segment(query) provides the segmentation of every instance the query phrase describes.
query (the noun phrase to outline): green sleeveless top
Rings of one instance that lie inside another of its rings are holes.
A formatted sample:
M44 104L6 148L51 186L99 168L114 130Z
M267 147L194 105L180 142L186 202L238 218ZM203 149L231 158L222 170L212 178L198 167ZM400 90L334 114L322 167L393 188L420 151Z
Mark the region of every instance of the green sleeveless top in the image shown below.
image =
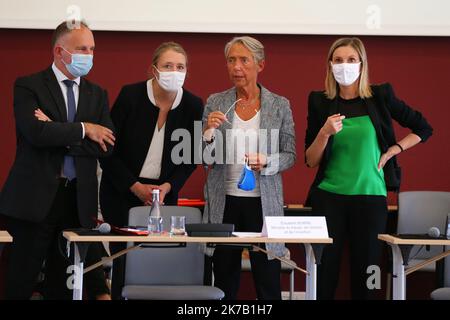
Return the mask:
M376 132L369 116L365 115L352 117L347 117L346 113L341 111L346 117L343 121L343 129L333 137L334 140L331 149L331 155L324 173L324 178L321 182L318 187L323 190L337 194L348 195L377 195L386 196L387 192L384 177L383 168L379 172L377 167L381 154L377 139ZM343 101L347 102L358 102L360 106L361 98ZM367 114L365 106L362 112Z

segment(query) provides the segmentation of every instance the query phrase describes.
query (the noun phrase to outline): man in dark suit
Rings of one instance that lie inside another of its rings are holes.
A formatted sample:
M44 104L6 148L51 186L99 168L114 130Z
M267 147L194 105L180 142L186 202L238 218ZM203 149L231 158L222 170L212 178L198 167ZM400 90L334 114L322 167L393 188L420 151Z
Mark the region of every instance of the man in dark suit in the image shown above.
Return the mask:
M109 155L114 144L113 125L110 118L106 91L83 78L93 65L94 40L92 32L84 22L62 22L54 32L52 42L54 60L52 66L41 72L17 79L14 88L14 109L17 140L16 157L0 196L0 213L6 216L7 229L14 238L9 255L4 295L8 299L29 299L44 261L45 268L44 297L50 299L71 299L70 260L63 256L66 247L61 236L62 229L94 226L97 213L97 158ZM95 298L107 297L108 291L102 271L98 269L86 274L86 284ZM99 258L99 247L91 246L86 257L86 264Z

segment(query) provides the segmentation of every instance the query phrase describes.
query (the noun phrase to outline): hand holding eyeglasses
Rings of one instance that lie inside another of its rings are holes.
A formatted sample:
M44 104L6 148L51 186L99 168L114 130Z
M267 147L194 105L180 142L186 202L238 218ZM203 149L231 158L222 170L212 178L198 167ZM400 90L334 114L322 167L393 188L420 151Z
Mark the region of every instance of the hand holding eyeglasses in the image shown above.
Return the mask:
M216 129L224 123L222 122L226 122L230 124L231 124L229 120L228 120L226 116L233 108L236 104L238 102L243 99L238 99L229 107L225 113L224 113L220 111L215 111L211 112L208 116L207 123L207 129Z
M220 111L213 111L208 115L207 122L207 129L216 129L222 125L224 121L228 121L225 115Z

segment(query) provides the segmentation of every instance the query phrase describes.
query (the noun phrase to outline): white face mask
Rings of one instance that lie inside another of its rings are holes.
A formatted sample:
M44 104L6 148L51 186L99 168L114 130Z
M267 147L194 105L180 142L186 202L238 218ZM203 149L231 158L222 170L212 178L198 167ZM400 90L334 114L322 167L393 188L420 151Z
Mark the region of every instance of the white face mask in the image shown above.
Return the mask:
M155 67L159 74L159 78L156 78L158 82L158 83L164 90L174 92L172 91L177 91L183 86L186 74L187 73L177 71L173 71L165 72L160 71Z
M361 62L357 62L359 63L349 63L331 64L332 66L332 71L335 79L340 85L344 86L348 86L354 83L358 78L360 74L360 66Z

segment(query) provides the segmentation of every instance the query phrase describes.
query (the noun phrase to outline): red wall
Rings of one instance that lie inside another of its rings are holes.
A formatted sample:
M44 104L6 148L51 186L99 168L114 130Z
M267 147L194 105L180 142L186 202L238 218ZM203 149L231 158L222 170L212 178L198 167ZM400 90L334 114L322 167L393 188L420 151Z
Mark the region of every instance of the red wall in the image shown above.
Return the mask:
M447 95L450 89L450 39L443 37L362 37L368 51L371 81L377 83L388 81L392 83L398 96L414 107L422 111L434 128L434 134L428 142L404 153L399 158L403 171L403 190L441 190L450 191L449 146L450 136L448 126L450 111ZM206 100L209 94L227 89L230 85L227 76L223 52L224 45L234 35L224 34L196 34L133 32L95 32L96 50L94 69L88 77L108 90L111 104L124 84L145 80L153 51L160 42L172 40L182 43L189 55L189 72L185 87ZM284 174L285 198L286 203L299 203L303 202L315 171L306 168L303 162L303 145L306 122L307 98L309 91L323 88L325 72L325 60L328 49L337 36L269 35L255 35L266 47L266 68L260 76L260 82L270 90L286 97L291 101L296 127L298 160L295 166ZM12 90L15 77L39 71L50 65L52 60L50 44L51 31L33 30L16 30L0 29L0 54L0 187L4 183L15 154L15 129L12 106ZM181 192L183 197L200 197L205 174L198 168ZM408 132L399 127L397 133L400 138Z

